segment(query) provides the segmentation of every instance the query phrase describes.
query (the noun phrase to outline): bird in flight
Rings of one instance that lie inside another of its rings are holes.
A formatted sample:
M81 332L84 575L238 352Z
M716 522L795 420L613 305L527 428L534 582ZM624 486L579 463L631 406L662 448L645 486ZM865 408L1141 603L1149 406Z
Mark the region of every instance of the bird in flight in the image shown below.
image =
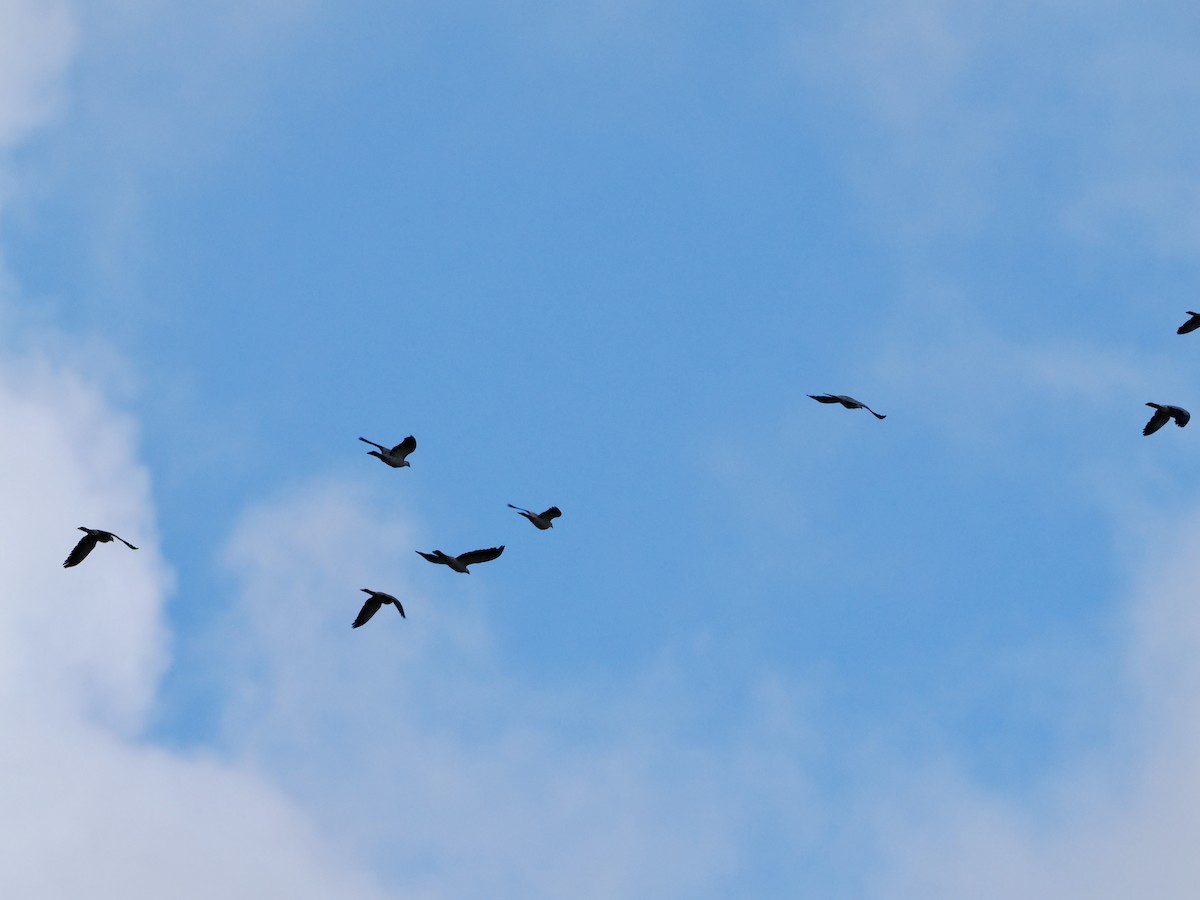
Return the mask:
M1186 311L1190 318L1177 329L1177 333L1182 335L1193 331L1200 327L1200 313L1192 311Z
M379 449L368 451L369 455L375 456L388 465L395 468L412 466L405 458L415 450L417 445L414 437L410 435L391 449L362 437L358 439Z
M404 609L399 600L395 597L386 593L363 588L362 591L370 594L352 625L353 628L357 628L369 621L384 604L394 604L402 617L406 617Z
M516 506L510 503L508 506L516 510L540 530L546 530L553 527L552 519L562 516L558 507L553 506L541 513L534 513L530 511Z
M464 553L456 557L451 557L439 550L429 553L415 551L431 563L447 565L456 572L469 574L468 565L494 560L503 553L504 545L493 548L476 550Z
M866 405L848 396L842 395L822 394L824 395L807 395L811 398L825 404L834 403L839 403L847 409L854 409L861 408L865 409L880 420L887 417L876 412Z
M1143 435L1147 436L1155 432L1165 425L1169 420L1173 419L1178 427L1183 427L1189 423L1190 413L1181 407L1170 405L1162 405L1154 403L1147 403L1146 405L1155 408L1155 412L1143 430Z
M121 537L107 531L80 526L78 530L85 531L85 536L81 538L64 562L62 567L74 567L83 561L97 544L111 542L115 539L120 541L133 550L139 549Z

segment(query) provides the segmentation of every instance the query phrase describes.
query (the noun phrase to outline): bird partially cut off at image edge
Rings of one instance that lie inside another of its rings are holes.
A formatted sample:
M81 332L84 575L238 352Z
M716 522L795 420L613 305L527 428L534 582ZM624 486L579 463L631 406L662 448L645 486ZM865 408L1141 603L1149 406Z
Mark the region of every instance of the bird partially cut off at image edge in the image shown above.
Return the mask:
M1169 420L1174 419L1176 425L1181 428L1187 425L1190 419L1190 415L1188 411L1180 407L1171 405L1162 405L1155 403L1147 403L1146 405L1155 408L1155 412L1143 430L1143 435L1147 436L1157 431L1165 425Z
M138 548L119 536L107 531L79 526L78 530L85 531L85 536L81 538L64 562L62 567L72 567L81 563L98 543L108 543L118 539L130 549L137 550Z
M1192 311L1187 311L1187 314L1190 318L1183 323L1177 330L1177 334L1187 334L1200 328L1200 313Z
M563 515L557 506L553 506L541 513L534 513L529 510L518 507L510 503L508 506L516 510L524 517L540 530L546 530L553 527L552 520Z
M395 468L412 466L405 458L416 449L417 444L414 436L410 435L401 442L390 449L360 436L359 440L379 449L367 452L369 455L373 455L388 465Z
M439 550L429 553L415 551L431 563L447 565L456 572L469 574L468 566L493 560L500 556L504 549L504 544L498 547L467 552L453 558Z
M886 419L885 415L877 413L865 404L858 401L851 397L843 395L822 394L824 395L807 395L813 399L824 404L838 403L848 409L855 409L860 408L865 409L880 420Z
M404 608L396 597L386 593L363 588L362 591L370 594L352 625L353 628L357 628L369 621L384 604L394 604L401 616L406 618Z

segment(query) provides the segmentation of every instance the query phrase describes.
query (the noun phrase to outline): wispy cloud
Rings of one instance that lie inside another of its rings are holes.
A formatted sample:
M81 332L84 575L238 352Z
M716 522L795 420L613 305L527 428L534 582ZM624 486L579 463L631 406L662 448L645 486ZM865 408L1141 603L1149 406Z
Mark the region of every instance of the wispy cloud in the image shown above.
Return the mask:
M1133 16L1126 5L955 3L933 0L887 3L860 0L821 19L813 17L797 30L796 59L818 98L841 112L827 132L847 160L847 169L889 237L910 240L1016 227L1068 241L1100 242L1120 250L1145 249L1169 255L1193 255L1196 245L1198 183L1188 167L1200 140L1200 129L1189 114L1200 91L1200 70L1191 53L1195 24L1187 4L1164 4L1153 17Z
M1130 692L1108 697L1111 715L1120 724L1115 741L1069 761L1055 777L1019 797L981 789L951 765L913 779L909 792L899 792L882 817L889 861L876 884L876 896L894 898L1014 897L1049 898L1074 897L1121 898L1133 896L1190 897L1194 891L1197 868L1190 838L1200 826L1200 783L1192 764L1200 747L1200 730L1196 727L1200 681L1200 616L1196 611L1191 560L1200 547L1200 522L1193 516L1171 522L1160 520L1154 531L1163 544L1141 549L1136 590L1126 618L1128 641L1122 666Z
M0 151L6 151L58 112L64 100L64 74L77 46L76 26L67 2L27 0L6 0L0 7Z

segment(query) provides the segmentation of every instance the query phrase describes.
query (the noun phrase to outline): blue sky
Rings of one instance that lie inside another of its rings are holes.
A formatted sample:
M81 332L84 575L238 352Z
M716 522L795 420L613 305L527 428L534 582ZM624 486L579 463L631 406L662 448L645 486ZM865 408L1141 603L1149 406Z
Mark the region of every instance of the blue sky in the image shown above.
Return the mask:
M27 853L0 874L28 896L161 896L194 868L196 896L774 898L1126 897L1135 883L1162 897L1189 897L1196 864L1176 836L1193 828L1199 635L1186 563L1200 542L1200 498L1189 476L1191 428L1141 437L1150 401L1195 405L1196 341L1173 333L1195 300L1200 250L1197 18L1186 4L770 3L738 8L641 0L497 4L50 2L4 0L0 36L0 402L12 442L3 462L14 560L6 594L41 598L0 621L13 771L6 834L20 835ZM101 547L79 570L59 570L77 524L111 528L144 548ZM424 563L413 550L461 551L503 543L506 554L466 578ZM364 586L396 593L409 611L350 631ZM390 443L415 434L412 469L387 470L355 438ZM536 532L505 504L564 509L553 532ZM888 418L813 403L806 393L856 395ZM44 873L65 840L83 855L78 875ZM81 825L67 837L27 821L29 807ZM85 835L115 820L123 836L96 854Z

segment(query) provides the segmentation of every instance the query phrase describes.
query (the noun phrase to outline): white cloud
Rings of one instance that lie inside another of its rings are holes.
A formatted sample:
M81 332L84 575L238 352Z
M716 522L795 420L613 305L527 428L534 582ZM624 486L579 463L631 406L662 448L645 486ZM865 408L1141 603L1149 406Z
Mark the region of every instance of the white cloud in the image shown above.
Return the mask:
M5 500L0 532L5 562L0 571L0 705L6 737L0 745L0 883L8 896L27 898L265 897L381 897L368 878L355 874L354 856L328 843L291 801L261 775L200 757L186 757L138 741L169 656L163 608L173 578L157 551L149 473L137 460L137 425L107 399L116 386L126 387L123 366L109 350L59 334L32 334L7 327L0 369L0 416L6 435L0 447L0 494ZM8 150L57 113L75 42L75 23L66 3L0 2L0 151ZM78 568L64 569L60 564L79 537L79 524L115 530L141 547L133 552L118 544L100 545ZM6 320L21 306L14 283L4 279Z
M378 516L365 491L327 483L251 509L230 545L240 591L230 618L212 646L213 677L227 677L233 699L223 755L189 754L150 745L139 738L168 656L163 607L172 577L157 552L149 474L137 461L136 423L106 400L105 385L87 382L68 364L30 355L0 364L0 414L8 434L0 455L8 509L0 530L9 560L0 575L0 707L7 734L0 755L1 883L21 897L381 897L373 871L401 897L720 897L741 876L751 837L764 823L806 840L813 823L801 761L809 746L788 688L766 680L730 739L689 737L686 671L666 656L658 670L638 676L620 672L593 683L547 687L523 683L507 673L490 636L486 581L424 566L410 548L423 542L417 526L396 516ZM60 563L76 539L75 523L113 528L142 547L99 546L82 566L64 571ZM407 620L384 610L362 630L349 629L366 585L398 593L407 605Z
M0 843L0 881L11 895L25 898L98 897L377 897L378 892L352 870L285 796L254 772L143 745L137 740L167 658L163 605L172 578L157 553L148 474L136 460L136 429L128 416L111 408L102 390L65 365L32 356L6 360L0 367L0 416L7 434L0 451L5 513L0 522L5 559L0 582L0 713L6 726L0 754ZM136 553L116 544L98 546L80 567L64 570L60 563L77 539L76 524L113 529L141 547Z
M610 672L602 681L538 686L513 678L488 633L497 598L487 596L487 569L468 577L427 566L411 550L427 542L402 516L377 514L366 490L336 483L308 487L249 512L227 554L241 588L230 619L216 634L241 662L231 669L233 706L225 737L228 753L272 770L323 822L334 823L339 839L369 851L377 866L404 890L442 897L718 897L739 877L751 833L764 821L797 838L812 821L801 769L806 737L795 733L798 711L767 680L733 739L689 739L679 721L698 701L670 659L659 673ZM348 627L363 599L360 586L394 592L406 604L407 620L384 608L361 630Z

